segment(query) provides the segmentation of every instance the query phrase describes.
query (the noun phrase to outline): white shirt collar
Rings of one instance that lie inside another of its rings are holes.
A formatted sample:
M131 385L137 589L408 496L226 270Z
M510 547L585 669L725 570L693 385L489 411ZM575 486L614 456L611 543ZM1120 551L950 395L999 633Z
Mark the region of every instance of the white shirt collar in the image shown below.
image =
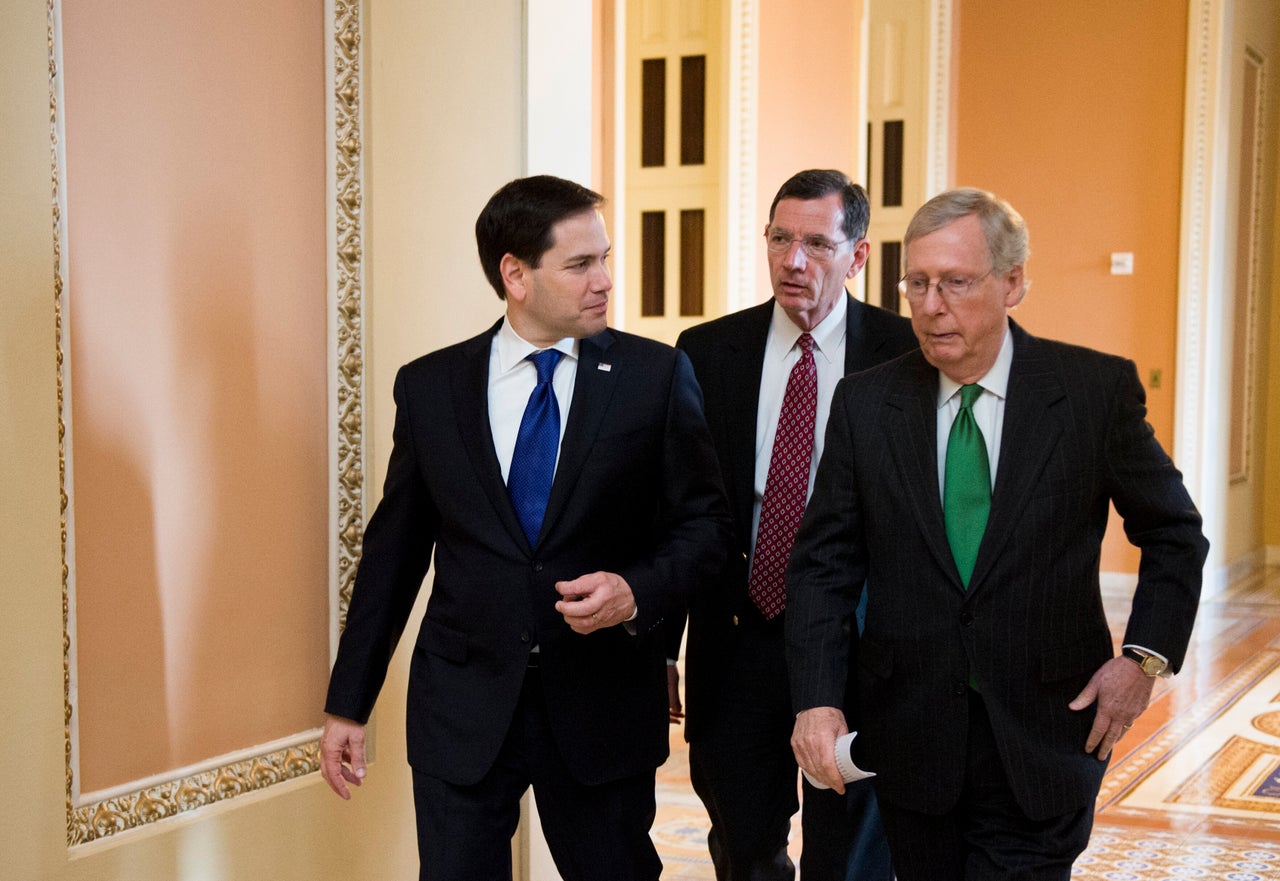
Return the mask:
M843 291L831 311L810 333L814 340L816 352L829 361L846 329L847 300L849 296ZM803 331L795 324L775 300L772 314L770 334L779 344L777 351L780 357L785 358L795 345Z
M513 329L508 318L504 316L503 322L498 331L496 340L499 372L505 374L514 368L529 355L541 350L524 339ZM559 351L566 357L577 359L579 339L567 337L558 341L551 347Z
M987 392L991 393L1002 399L1006 399L1013 353L1013 341L1011 331L1007 325L1000 350L992 367L977 383ZM962 386L939 370L939 389L937 403L938 408L943 407L956 393Z

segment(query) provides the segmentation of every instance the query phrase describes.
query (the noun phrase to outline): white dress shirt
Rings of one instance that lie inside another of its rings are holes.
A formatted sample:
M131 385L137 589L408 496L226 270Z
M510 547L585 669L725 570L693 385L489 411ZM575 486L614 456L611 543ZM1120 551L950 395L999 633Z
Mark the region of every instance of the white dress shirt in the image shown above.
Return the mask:
M506 318L492 340L488 376L488 409L491 432L504 483L508 478L520 425L529 397L537 383L537 367L525 357L541 350L519 336ZM557 401L560 419L560 443L563 439L576 380L579 340L565 337L551 347L563 353L553 373L552 385ZM557 464L559 452L559 442L557 448Z
M775 301L765 348L757 412L752 539L753 550L774 442L786 387L792 368L802 354L797 342L803 332ZM832 311L810 333L814 341L813 351L818 380L814 443L806 500L812 491L813 481L821 454L835 386L845 374L847 298L841 295Z

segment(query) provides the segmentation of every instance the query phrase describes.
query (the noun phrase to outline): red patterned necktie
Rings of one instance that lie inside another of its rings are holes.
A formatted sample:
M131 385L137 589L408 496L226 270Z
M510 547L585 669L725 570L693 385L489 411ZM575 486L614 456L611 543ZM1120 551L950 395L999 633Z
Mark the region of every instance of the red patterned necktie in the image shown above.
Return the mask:
M798 527L805 508L815 432L817 393L817 372L813 352L813 338L805 332L797 341L803 353L789 375L775 436L762 504L749 580L749 594L766 619L775 618L785 607L785 571Z

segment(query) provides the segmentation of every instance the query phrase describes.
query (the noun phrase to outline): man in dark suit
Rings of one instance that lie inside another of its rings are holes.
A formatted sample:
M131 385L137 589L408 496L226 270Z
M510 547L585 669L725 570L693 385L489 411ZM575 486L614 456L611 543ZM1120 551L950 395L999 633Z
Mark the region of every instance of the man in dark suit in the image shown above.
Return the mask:
M788 657L797 716L793 741L800 766L839 789L831 744L847 730L840 704L853 675L859 716L855 752L860 766L876 773L876 789L899 881L966 879L1066 879L1089 838L1095 800L1111 749L1149 702L1154 676L1176 672L1182 664L1195 616L1207 547L1198 513L1146 419L1145 396L1132 361L1030 336L1006 315L1026 294L1027 229L1010 205L983 191L963 188L936 196L917 212L906 233L904 290L922 349L844 381L835 393L816 489L798 534L788 572ZM1142 550L1139 576L1120 656L1114 656L1099 586L1100 547L1111 503L1121 515L1129 540ZM862 638L849 625L864 580L869 598Z
M780 600L787 552L817 464L831 394L839 378L896 356L916 346L908 320L853 299L843 287L867 262L869 206L865 192L839 171L807 170L786 181L774 199L765 233L773 295L771 301L690 329L681 335L676 346L688 353L701 388L734 519L733 544L723 573L691 603L686 654L687 738L690 744L690 778L712 821L709 846L719 881L776 881L796 875L786 849L791 817L797 810L797 767L789 743L794 718L784 662L782 605L752 596L773 575ZM869 782L854 787L844 796L804 785L802 879L844 881L852 849L856 879L892 881L889 857ZM788 385L807 360L815 379L801 445L802 461L792 469L796 492L781 542L769 525L782 478L776 469L789 458L778 422L788 422Z
M721 485L694 375L685 357L673 348L606 328L610 245L598 207L602 197L569 181L543 176L515 180L494 194L475 225L485 275L506 304L505 318L476 338L427 355L402 368L395 382L396 421L383 498L367 527L360 566L328 691L321 757L324 778L344 799L365 774L364 727L433 554L435 577L411 661L407 719L408 758L413 770L422 879L510 879L510 847L524 790L533 786L546 839L561 876L569 880L658 879L662 866L648 834L655 814L655 770L668 754L663 619L683 614L689 592L721 564L728 523Z

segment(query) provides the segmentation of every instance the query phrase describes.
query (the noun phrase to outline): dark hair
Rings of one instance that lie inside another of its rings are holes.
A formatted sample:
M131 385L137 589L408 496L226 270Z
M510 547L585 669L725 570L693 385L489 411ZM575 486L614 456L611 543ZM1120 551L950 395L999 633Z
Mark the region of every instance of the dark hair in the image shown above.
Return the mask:
M848 239L855 241L864 237L868 229L870 213L869 200L862 187L854 183L841 171L830 169L810 169L795 174L784 183L775 196L769 210L769 220L772 224L777 203L785 198L811 200L823 198L834 193L840 193L843 203L842 230Z
M488 201L476 221L475 231L480 261L486 277L501 299L507 298L500 267L503 256L508 253L534 267L538 267L543 254L553 246L552 227L561 220L582 212L599 208L605 200L602 196L574 182L549 175L538 175L514 180L501 187Z

